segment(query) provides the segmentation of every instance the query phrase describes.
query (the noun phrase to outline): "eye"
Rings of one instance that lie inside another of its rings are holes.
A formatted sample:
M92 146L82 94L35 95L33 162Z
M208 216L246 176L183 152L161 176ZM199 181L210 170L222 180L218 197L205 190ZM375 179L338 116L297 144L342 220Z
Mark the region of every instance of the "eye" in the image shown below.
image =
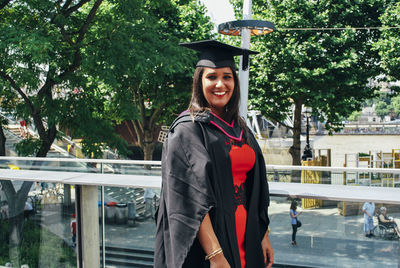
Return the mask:
M225 79L227 80L232 79L232 75L225 75L224 78Z
M207 79L212 80L214 80L218 77L215 75L209 75L208 74Z

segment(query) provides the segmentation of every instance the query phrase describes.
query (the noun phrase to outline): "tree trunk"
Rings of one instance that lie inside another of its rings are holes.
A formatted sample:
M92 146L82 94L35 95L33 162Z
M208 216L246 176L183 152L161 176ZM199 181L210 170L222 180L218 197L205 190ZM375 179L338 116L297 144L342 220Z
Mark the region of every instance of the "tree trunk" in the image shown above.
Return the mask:
M11 261L14 267L20 267L20 262L21 258L20 253L20 247L22 242L23 236L24 214L25 201L19 197L20 191L15 195L15 192L10 195L10 191L6 192L8 202L9 210L10 231L9 244L9 253ZM9 186L11 185L7 185L6 190Z
M144 155L144 159L145 161L149 161L153 159L153 153L155 148L156 142L153 137L154 137L152 130L146 129L144 131L144 137L143 141L142 146L141 145Z
M292 158L292 165L296 166L300 166L301 164L301 139L300 141L301 133L301 115L303 103L303 99L300 98L295 101L294 117L293 128L293 145L290 147L289 152L291 154ZM292 173L292 177L291 182L300 182L301 178L300 173L301 175L301 171L293 171Z
M32 186L33 182L24 181L17 193L11 181L5 180L0 182L6 196L9 208L10 232L9 243L10 249L9 253L11 261L14 267L20 267L20 247L22 242L23 236L24 215L24 211L25 203L27 200L28 194ZM0 156L5 156L5 141L6 139L3 132L2 126L0 126ZM40 152L36 157L45 157L50 148L48 145L42 146ZM31 169L40 169L42 162L40 161L34 161L32 165ZM53 137L51 144L54 140ZM46 152L47 146L48 148Z
M11 261L13 265L13 267L19 267L21 266L20 261L21 261L20 250L21 242L22 244L23 232L24 216L23 211L19 214L14 217L10 217L10 228L9 249L9 253Z

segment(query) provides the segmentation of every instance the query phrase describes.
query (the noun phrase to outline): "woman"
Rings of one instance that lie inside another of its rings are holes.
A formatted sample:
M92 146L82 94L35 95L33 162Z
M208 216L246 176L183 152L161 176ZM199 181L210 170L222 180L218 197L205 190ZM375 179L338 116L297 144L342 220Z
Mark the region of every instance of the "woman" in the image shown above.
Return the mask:
M203 41L182 45L201 52L194 75L192 98L188 110L180 115L172 125L163 149L162 164L162 191L157 219L157 229L155 251L155 268L168 267L174 268L185 267L253 267L271 267L273 262L273 250L269 240L269 223L268 214L269 196L264 159L257 142L239 115L239 104L240 94L233 56L243 54L247 56L255 52L237 48L215 41Z
M388 228L393 228L396 232L399 238L400 238L400 231L394 219L390 217L387 216L387 211L386 207L381 207L380 209L380 213L378 217L378 222Z
M292 244L293 246L297 245L296 239L296 235L298 226L298 215L299 217L302 213L302 211L298 212L297 211L297 201L295 200L294 199L291 203L290 210L290 214L292 229Z

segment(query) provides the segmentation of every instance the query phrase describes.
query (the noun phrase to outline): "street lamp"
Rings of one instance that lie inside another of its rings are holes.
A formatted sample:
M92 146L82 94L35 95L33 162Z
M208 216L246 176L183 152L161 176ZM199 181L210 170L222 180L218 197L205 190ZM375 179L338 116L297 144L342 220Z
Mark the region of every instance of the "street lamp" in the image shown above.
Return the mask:
M262 35L267 34L275 30L274 24L270 22L258 20L251 20L252 12L252 0L244 0L243 7L243 20L234 21L223 23L218 26L218 32L227 35L242 36L241 44L241 48L246 49L250 49L250 35ZM249 68L244 66L248 66L248 63L243 61L248 60L248 56L242 56L240 60L240 64L239 75L241 93L240 110L240 114L243 118L247 119L248 90Z
M306 117L307 122L306 129L306 147L305 145L304 151L302 156L302 160L307 160L312 159L312 151L309 140L309 119L311 115L311 110L310 108L306 108L304 112L304 113Z

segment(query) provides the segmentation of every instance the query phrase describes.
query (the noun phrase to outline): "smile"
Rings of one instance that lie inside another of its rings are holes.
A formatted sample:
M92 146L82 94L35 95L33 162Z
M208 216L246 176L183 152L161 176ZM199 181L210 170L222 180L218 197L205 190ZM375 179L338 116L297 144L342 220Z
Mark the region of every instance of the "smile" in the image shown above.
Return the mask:
M212 93L218 96L222 96L226 94L228 92L214 92Z

